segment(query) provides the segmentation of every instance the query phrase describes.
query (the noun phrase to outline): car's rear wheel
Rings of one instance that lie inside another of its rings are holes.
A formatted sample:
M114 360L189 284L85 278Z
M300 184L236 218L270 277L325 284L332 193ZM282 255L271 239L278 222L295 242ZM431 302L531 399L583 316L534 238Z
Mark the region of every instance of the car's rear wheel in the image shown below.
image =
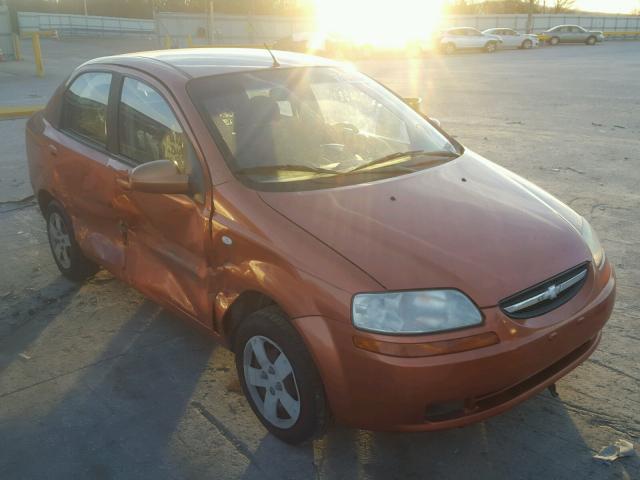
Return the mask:
M47 233L52 254L58 268L62 274L74 281L82 281L96 273L98 269L97 265L85 257L75 239L73 228L70 220L64 209L57 201L53 200L46 206L45 215L47 226Z
M290 444L297 444L316 437L324 431L327 423L328 413L322 383L314 363L301 337L277 307L268 307L252 314L240 324L235 334L234 349L237 371L243 391L251 407L262 423L273 435Z
M557 37L552 37L549 43L554 46L559 44L559 38Z
M523 49L531 49L533 45L532 41L528 39L527 39L523 41L522 46Z
M455 44L451 42L445 44L444 49L445 54L450 55L456 52L456 48L457 49Z
M592 36L591 36L587 38L586 43L586 44L591 46L596 44L596 37Z
M489 42L485 45L484 50L488 53L492 53L496 51L497 47L497 46L496 42L490 41L492 42Z

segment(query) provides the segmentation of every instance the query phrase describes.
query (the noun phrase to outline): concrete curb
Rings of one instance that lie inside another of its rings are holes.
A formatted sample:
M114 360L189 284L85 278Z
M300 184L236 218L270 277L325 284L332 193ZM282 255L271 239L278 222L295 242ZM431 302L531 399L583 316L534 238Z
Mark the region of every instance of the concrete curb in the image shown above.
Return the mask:
M0 106L0 119L6 119L27 117L38 111L44 109L44 105L33 105L29 106L12 106L4 107Z

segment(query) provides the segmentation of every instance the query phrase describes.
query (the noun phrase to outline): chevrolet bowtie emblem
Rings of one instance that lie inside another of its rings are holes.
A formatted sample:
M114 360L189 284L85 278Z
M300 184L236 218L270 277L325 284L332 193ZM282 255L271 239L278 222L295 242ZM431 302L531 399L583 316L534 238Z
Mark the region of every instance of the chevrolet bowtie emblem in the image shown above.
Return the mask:
M545 295L546 299L551 300L557 298L559 292L558 291L558 286L556 285L552 285L547 288Z
M558 283L554 283L541 292L524 299L516 303L503 307L507 313L515 313L532 307L542 302L555 300L558 296L583 280L587 274L587 270L585 267L582 271L571 277Z

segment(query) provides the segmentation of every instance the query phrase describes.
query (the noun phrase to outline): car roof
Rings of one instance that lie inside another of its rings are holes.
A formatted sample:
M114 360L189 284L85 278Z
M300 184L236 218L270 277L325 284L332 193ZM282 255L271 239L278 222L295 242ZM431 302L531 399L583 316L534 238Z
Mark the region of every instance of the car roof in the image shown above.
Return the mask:
M168 65L178 74L191 78L254 70L273 68L273 60L267 49L251 48L191 48L187 49L173 49L141 52L96 58L82 65L116 65L146 70L153 74L162 71L166 71ZM341 63L324 58L298 53L275 50L273 52L280 66L285 68L311 66L337 66Z

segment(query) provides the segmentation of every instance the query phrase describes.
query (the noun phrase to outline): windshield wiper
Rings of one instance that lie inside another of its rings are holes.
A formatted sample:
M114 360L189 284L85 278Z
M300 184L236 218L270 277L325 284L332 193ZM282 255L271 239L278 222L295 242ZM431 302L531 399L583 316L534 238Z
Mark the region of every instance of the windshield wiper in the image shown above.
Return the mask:
M355 172L399 158L408 157L408 158L421 156L444 158L452 158L457 157L460 155L449 150L435 151L413 150L415 151L396 152L360 165L346 172L347 173Z
M243 174L262 173L266 173L274 171L293 171L319 173L328 173L335 174L339 173L338 171L331 169L309 166L311 165L295 164L283 164L281 165L268 165L248 167L236 170L235 173Z

